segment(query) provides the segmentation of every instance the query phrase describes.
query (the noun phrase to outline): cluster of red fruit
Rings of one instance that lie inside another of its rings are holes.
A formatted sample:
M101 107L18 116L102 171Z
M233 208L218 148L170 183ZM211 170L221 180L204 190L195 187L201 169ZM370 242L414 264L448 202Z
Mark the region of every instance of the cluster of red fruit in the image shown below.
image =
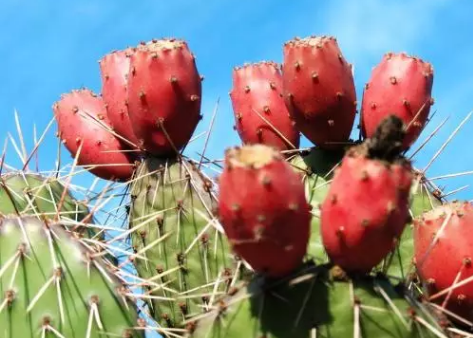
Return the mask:
M59 130L59 135L72 155L77 158L78 164L90 166L90 171L100 178L124 181L129 180L134 171L134 161L143 153L162 156L172 156L179 152L189 141L201 117L201 95L202 91L201 78L196 67L195 58L184 41L173 39L163 39L141 44L135 48L112 52L103 57L100 61L103 94L99 96L86 89L76 90L64 95L53 107Z
M311 214L300 177L281 154L299 147L301 133L318 147L330 150L346 146L353 130L357 107L356 95L352 67L344 58L335 39L331 37L313 37L305 39L294 39L284 45L284 58L282 67L272 61L250 64L234 69L231 95L237 130L245 146L226 151L224 172L219 178L219 218L235 251L257 271L276 277L288 274L303 261L310 235ZM321 207L321 234L326 251L333 262L349 272L368 272L391 252L409 220L409 196L413 175L412 166L402 155L417 139L424 128L432 103L433 69L429 63L402 53L388 53L374 69L364 90L361 107L360 128L365 141L347 152L331 183L329 194ZM79 164L92 166L90 171L101 178L127 181L133 174L135 160L141 156L176 156L189 141L201 117L201 77L197 70L194 57L184 41L172 39L154 41L107 55L100 61L103 84L101 97L85 89L66 94L54 106L60 137ZM469 316L473 305L473 284L465 284L453 290L450 286L461 278L472 275L470 253L473 245L469 245L467 231L473 223L473 213L470 203L447 205L415 222L416 261L421 278L442 295L461 299ZM389 116L394 116L403 123L394 153L390 153L389 130L384 136L382 126ZM387 148L380 149L369 140L377 138L380 143L387 142Z

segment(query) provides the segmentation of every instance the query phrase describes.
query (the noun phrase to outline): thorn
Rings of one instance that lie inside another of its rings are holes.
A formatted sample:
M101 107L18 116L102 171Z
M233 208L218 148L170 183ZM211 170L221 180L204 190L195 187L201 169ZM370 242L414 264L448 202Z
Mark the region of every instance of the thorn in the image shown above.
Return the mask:
M141 101L145 101L145 97L146 99L145 94L143 91L142 91L139 92L139 97Z
M241 210L241 206L239 204L235 203L233 203L231 207L234 212L237 212Z
M289 203L288 208L291 211L297 211L299 209L299 205L296 203Z
M270 186L270 185L272 181L270 177L268 176L264 176L262 180L262 182L263 186L267 186L266 187Z
M332 194L334 195L331 195L330 200L331 204L333 205L337 203L338 199L337 195L336 194Z
M388 215L392 214L396 209L396 206L394 202L390 201L389 201L387 205L387 209Z
M467 257L463 259L462 264L466 267L471 267L472 262L471 259L472 258Z

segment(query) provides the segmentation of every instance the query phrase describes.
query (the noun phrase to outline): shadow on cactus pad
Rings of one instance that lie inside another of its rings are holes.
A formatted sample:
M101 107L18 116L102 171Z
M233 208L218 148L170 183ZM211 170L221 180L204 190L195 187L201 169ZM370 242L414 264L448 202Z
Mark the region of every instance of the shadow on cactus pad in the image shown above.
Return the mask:
M436 337L436 333L442 332L425 306L396 290L384 276L367 276L350 279L337 267L320 266L316 267L308 263L287 280L272 281L264 280L263 277L255 278L249 285L243 285L229 296L218 299L212 305L216 308L212 312L195 317L192 326L194 330L191 336L195 338L237 338L241 337L252 338L308 338L312 337L323 338L361 337L366 338L405 338Z

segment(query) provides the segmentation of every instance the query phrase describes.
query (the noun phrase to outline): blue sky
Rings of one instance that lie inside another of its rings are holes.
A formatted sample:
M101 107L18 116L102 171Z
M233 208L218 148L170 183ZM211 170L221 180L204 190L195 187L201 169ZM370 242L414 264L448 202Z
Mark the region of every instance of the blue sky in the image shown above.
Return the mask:
M198 70L204 75L203 112L205 117L195 134L207 128L216 101L220 97L220 105L208 152L209 157L221 157L225 148L240 142L232 128L233 118L229 97L232 67L248 62L264 60L282 61L282 44L295 36L330 35L337 37L343 53L348 60L355 65L355 75L359 102L363 85L368 79L372 67L378 63L384 53L404 51L419 56L433 64L435 70L434 91L436 115L421 137L422 141L445 117L451 117L444 127L416 158L415 166L423 167L455 128L473 107L473 45L471 41L473 1L457 0L454 7L448 0L398 1L385 0L322 1L216 0L197 1L185 0L167 2L152 0L130 1L116 0L76 1L4 0L0 3L0 113L2 117L0 125L0 137L15 131L14 109L18 110L23 130L29 133L26 139L31 147L33 123L42 131L52 117L51 105L62 93L84 86L98 92L101 87L98 60L106 53L155 38L172 36L185 39L197 57ZM429 177L473 170L473 154L469 149L473 126L473 119L460 132L428 172ZM53 169L56 152L56 141L51 132L40 152L40 161L44 169ZM473 183L473 176L438 181L449 191ZM473 199L470 188L455 195L462 199ZM194 155L201 147L202 142L189 148L188 155ZM64 154L64 160L69 161L70 157Z
M203 104L204 119L196 133L207 128L216 100L220 97L220 105L208 154L212 157L221 157L225 147L240 143L237 134L232 130L233 118L228 92L231 87L231 70L235 65L263 60L282 61L282 44L293 37L324 34L336 36L346 58L354 64L358 96L361 102L361 90L372 68L386 51L405 51L419 56L433 63L435 69L434 92L437 114L420 139L425 138L444 117L451 116L444 128L416 159L416 166L425 165L448 135L473 107L471 96L473 89L473 47L468 32L473 30L473 24L469 19L473 4L466 0L457 1L453 7L445 0L405 1L293 1L198 1L184 0L171 2L107 0L97 1L73 1L3 0L0 5L0 59L2 65L0 91L0 111L3 117L0 126L0 136L15 130L13 111L17 108L24 131L32 131L33 123L42 131L52 116L51 105L62 93L84 86L100 92L100 82L98 60L112 49L120 49L154 38L173 36L185 39L197 56L199 71L205 76ZM429 171L430 177L473 169L473 155L469 155L464 147L473 129L473 121L467 124ZM52 168L55 155L55 140L51 132L40 152L40 163L47 169ZM437 182L447 185L448 191L473 182L469 176ZM188 149L192 156L202 145L198 142ZM465 190L457 198L471 198ZM65 154L63 160L68 161L70 157Z

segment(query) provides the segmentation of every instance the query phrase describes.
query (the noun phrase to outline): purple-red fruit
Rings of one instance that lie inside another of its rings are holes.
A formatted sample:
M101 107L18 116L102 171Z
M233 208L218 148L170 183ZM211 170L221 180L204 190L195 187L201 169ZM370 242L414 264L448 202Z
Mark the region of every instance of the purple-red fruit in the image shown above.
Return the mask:
M130 57L130 71L128 79L128 91L129 115L134 133L145 150L155 155L170 155L180 151L189 141L201 118L201 100L202 90L201 79L196 66L195 58L185 41L174 39L163 39L141 44Z
M389 252L395 248L396 241L403 232L409 216L409 194L412 181L412 169L409 162L394 163L368 158L356 148L351 148L342 160L341 167L337 168L328 194L321 207L321 231L323 244L330 259L346 271L363 273L368 272L385 258Z
M285 43L284 48L283 79L283 88L284 98L289 111L301 133L317 146L325 148L332 148L343 147L349 139L353 126L356 113L356 96L354 80L351 66L343 56L335 38L334 37L311 37L303 39L295 39Z
M308 203L305 198L304 187L300 177L284 159L277 150L268 146L258 144L229 149L226 153L224 170L219 180L219 217L226 234L236 253L250 264L255 271L260 272L272 277L282 276L291 272L301 264L307 248L309 237L311 215Z
M246 64L233 70L233 87L230 93L236 124L236 129L244 144L263 144L274 147L279 150L297 149L299 147L300 135L299 131L295 129L294 123L290 118L289 113L282 97L282 77L279 65L273 62L260 62L252 64Z
M102 84L102 96L106 106L106 111L112 127L116 133L125 139L124 142L131 148L139 147L139 142L133 132L129 117L127 97L127 79L130 67L130 56L133 51L130 47L127 49L113 52L106 55L100 60L100 65Z
M404 53L389 53L384 55L381 62L373 69L371 77L364 90L361 111L361 128L363 136L368 138L372 136L377 127L386 116L393 114L402 119L407 128L407 134L403 145L404 149L409 148L418 138L423 129L428 118L431 106L434 102L432 97L433 75L433 68L430 63L425 62L421 59L409 56Z
M131 178L134 170L134 162L130 155L124 152L125 149L122 143L115 137L111 131L110 122L107 117L105 106L103 99L87 89L80 89L62 95L60 100L53 105L53 111L58 125L59 135L65 146L74 157L78 156L78 164L85 166L96 166L90 169L90 172L103 179L125 181Z
M473 322L473 269L472 265L473 253L473 206L467 202L453 202L438 207L415 220L414 225L415 264L420 277L427 289L429 299L433 302L443 305L457 316Z

